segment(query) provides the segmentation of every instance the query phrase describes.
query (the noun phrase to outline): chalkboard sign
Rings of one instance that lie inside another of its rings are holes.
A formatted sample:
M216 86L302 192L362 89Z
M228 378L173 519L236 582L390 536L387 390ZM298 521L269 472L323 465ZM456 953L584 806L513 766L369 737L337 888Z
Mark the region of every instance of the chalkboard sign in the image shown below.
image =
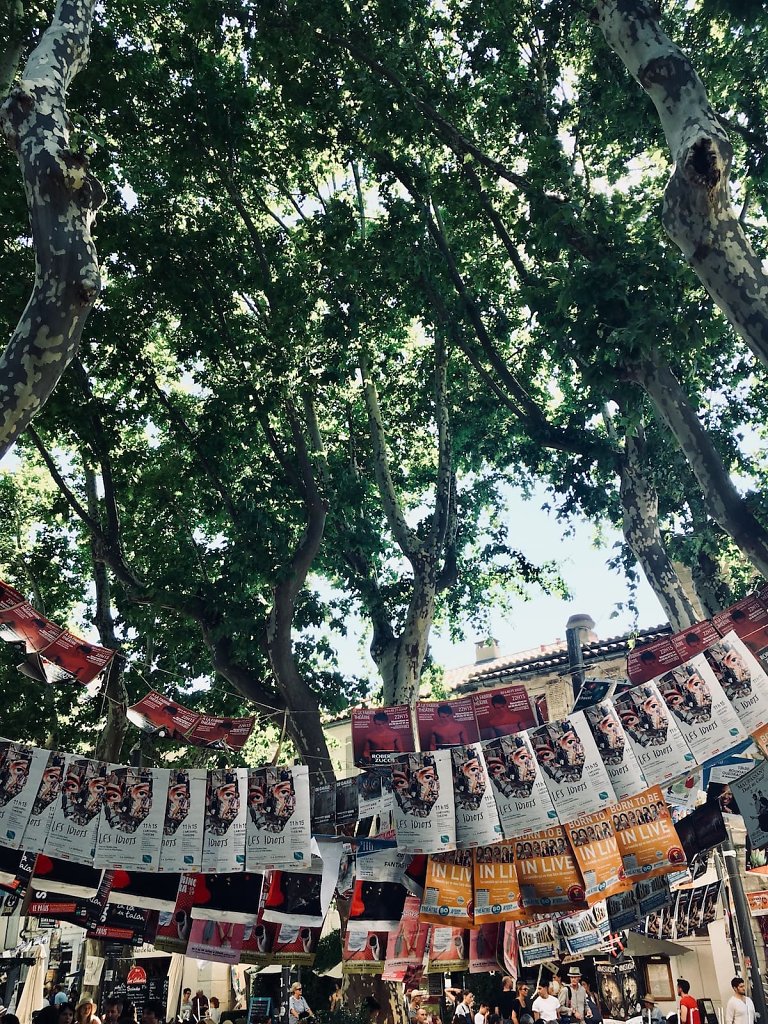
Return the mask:
M259 1024L259 1022L269 1019L272 1012L271 1008L272 1000L268 997L251 997L249 1001L247 1021L246 1024Z

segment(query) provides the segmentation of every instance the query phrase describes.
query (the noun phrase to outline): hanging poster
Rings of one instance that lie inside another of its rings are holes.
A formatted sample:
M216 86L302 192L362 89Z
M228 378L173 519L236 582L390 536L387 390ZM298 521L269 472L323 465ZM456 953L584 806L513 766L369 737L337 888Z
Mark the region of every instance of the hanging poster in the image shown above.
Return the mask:
M680 870L686 863L685 853L672 821L670 812L658 785L635 797L630 797L618 803L612 811L612 822L627 879L634 881Z
M717 915L718 903L721 894L722 882L718 880L707 885L703 900L700 922L700 928L706 928L716 920Z
M262 875L249 872L232 874L199 874L195 876L196 880L193 906L191 912L192 919L217 920L224 919L228 921L252 926L256 925L262 890Z
M384 969L389 935L388 931L372 931L363 925L349 924L345 933L342 957L342 969L344 974L360 974L381 975Z
M605 700L585 709L585 717L604 764L617 799L634 795L647 788L647 784L631 744L627 739L624 729L612 701Z
M761 664L733 630L707 648L705 655L747 733L753 733L768 723L768 676Z
M173 910L160 912L158 931L155 941L156 948L169 952L185 953L192 925L191 911L194 904L194 895L196 884L196 876L191 874L181 874Z
M396 882L381 882L363 881L358 879L355 883L349 913L349 922L356 924L365 924L367 928L378 931L396 928L400 919L408 893L402 885Z
M415 750L414 734L409 704L404 704L385 708L363 709L352 709L351 716L352 742L354 762L357 767L368 767L390 763L391 755L411 752Z
M311 787L310 799L311 819L311 831L313 835L335 836L336 832L336 786L335 782L324 784Z
M502 955L503 966L507 973L515 978L518 974L519 948L517 934L517 926L513 921L508 921L503 924Z
M431 930L428 958L427 973L444 973L464 971L468 970L469 962L469 944L468 931L460 928L438 926L434 925Z
M734 746L747 736L738 717L705 657L700 654L663 675L656 681L662 697L675 718L685 741L697 762L701 764Z
M482 924L470 931L469 973L485 973L498 971L500 967L497 953L499 942L499 935L501 924Z
M248 770L248 809L246 835L246 868L251 871L266 867L287 867L309 863L311 855L310 805L309 772L308 766L298 765L293 767L277 767L271 766Z
M768 844L768 761L760 760L751 771L733 780L730 784L750 839L753 846L762 847Z
M245 925L224 920L192 920L186 956L198 959L222 963L235 964L240 963L240 952L244 941Z
M356 777L336 781L336 801L335 812L337 829L343 830L355 825L359 818L357 796L358 792Z
M523 918L526 914L522 907L522 898L514 858L515 841L507 841L477 848L474 853L474 918L477 925L497 921L502 921Z
M641 919L637 897L633 888L626 891L607 898L606 903L611 932L617 932L628 929L634 925Z
M681 939L685 938L690 934L689 915L689 911L691 900L692 890L688 889L684 889L677 892L672 918L674 923L671 938L674 939Z
M55 803L43 852L63 860L73 860L82 863L93 863L101 811L105 790L107 770L106 762L76 757L67 759L61 793L61 800Z
M342 899L351 899L354 887L356 859L355 854L353 853L351 844L344 843L342 846L342 852L339 865L339 873L336 884L335 898Z
M207 773L206 769L173 769L170 775L166 798L160 861L160 872L191 872L200 870L202 861L203 829L206 799Z
M627 661L627 671L630 682L637 684L650 682L671 668L680 664L680 656L670 637L662 637L648 644L635 646L629 653Z
M356 862L356 876L357 880L373 882L402 882L404 869L404 862L408 855L404 855L397 846L388 848L376 849L364 852L358 851ZM384 833L382 837L393 837L395 833Z
M648 683L632 688L614 699L614 705L647 783L651 786L667 782L694 767L695 759L654 683Z
M539 727L530 733L531 743L561 825L583 815L596 812L615 802L616 798L604 764L586 721L584 712L577 712L568 718Z
M226 718L204 715L199 715L197 721L188 736L188 740L196 745L213 749L231 751L240 751L248 740L255 726L255 717L233 718Z
M106 787L101 812L94 864L97 868L120 868L130 871L159 871L165 809L170 773L168 769L137 768L111 765L106 776Z
M517 943L519 952L520 964L524 969L559 960L559 942L556 924L554 918L531 925L517 925Z
M47 759L31 809L29 819L26 824L20 846L29 853L41 853L44 847L53 814L56 808L56 803L63 787L65 763L68 755L54 751L47 754Z
M515 861L524 907L532 911L543 912L584 909L586 905L584 886L572 853L568 845L564 826L555 826L515 842Z
M639 997L636 964L630 956L622 960L594 961L594 967L597 983L597 989L604 1018L622 1022L628 1021L632 1017L639 1016Z
M759 594L751 594L713 617L713 624L719 633L724 637L733 631L756 659L768 646L768 608Z
M422 751L434 751L456 745L466 745L478 742L480 737L471 696L448 701L428 702L418 702L416 706L416 716L419 740Z
M473 873L471 850L460 850L431 855L428 860L426 879L420 914L422 921L449 924L459 927L470 927L472 923Z
M432 753L416 753L396 755L393 765L393 789L395 800L395 823L398 845L401 851L415 853L437 853L456 847L456 827L450 750L439 750Z
M97 920L94 920L85 935L96 940L118 942L140 947L146 942L151 944L155 939L159 922L159 912L125 905L111 904L102 910Z
M610 924L605 901L599 901L586 910L567 915L559 920L559 929L565 941L569 955L581 955L599 948L609 935L610 931Z
M540 830L557 822L557 815L541 771L535 759L528 734L522 733L515 736L502 737L482 744L488 772L504 837L510 839Z
M140 871L132 872L116 870L112 873L112 886L108 897L112 902L169 912L174 907L182 877L178 874L159 874Z
M206 791L201 868L204 873L222 873L242 871L245 865L247 806L245 797L247 793L248 773L246 768L230 769L213 769L208 772Z
M690 903L688 911L688 921L690 933L695 933L703 928L703 919L704 905L707 889L707 885L701 885L696 887L692 890Z
M521 685L514 685L488 691L475 692L471 697L481 740L487 740L525 731L537 725L536 714L525 686Z
M667 785L664 789L664 798L667 803L681 809L691 810L696 806L703 781L703 772L697 768Z
M566 826L566 832L585 885L585 898L590 905L631 888L631 882L627 880L609 812L605 811L582 817Z
M310 927L322 927L335 890L342 853L342 844L322 841L318 844L321 857L313 857L311 870L301 872L271 871L265 877L266 898L264 902L263 919L283 924L293 924ZM315 870L320 865L320 871Z
M380 820L382 829L386 830L392 817L394 806L394 797L392 791L392 780L391 771L371 770L361 772L355 779L357 787L358 812L360 820L378 816Z
M410 967L422 966L430 930L428 925L421 922L419 917L420 901L416 896L408 895L405 901L401 918L396 929L391 932L387 947L385 968L381 978L386 981L395 981L404 979L406 970Z
M764 916L768 915L768 890L759 890L761 891L749 892L746 893L747 901L751 916L756 917Z
M638 903L640 918L648 917L653 912L670 904L672 899L667 878L661 874L637 882L634 890Z
M143 732L154 733L163 730L170 739L187 740L200 718L199 713L191 710L158 692L153 690L144 696L139 702L128 708L126 714L130 722Z
M50 751L24 745L7 740L0 740L0 840L5 847L18 850L34 805L50 755Z
M502 838L502 830L489 780L481 745L477 743L469 746L457 746L450 749L456 824L456 843L459 848L468 848L487 844Z

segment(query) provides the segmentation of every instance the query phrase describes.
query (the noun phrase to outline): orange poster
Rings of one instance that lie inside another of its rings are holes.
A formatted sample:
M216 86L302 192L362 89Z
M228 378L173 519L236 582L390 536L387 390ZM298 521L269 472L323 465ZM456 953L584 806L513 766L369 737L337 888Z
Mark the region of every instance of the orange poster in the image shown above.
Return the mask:
M506 841L475 849L474 872L474 919L476 925L523 918L528 914L523 910L520 888L514 858L515 841Z
M759 890L761 891L749 892L746 893L748 905L752 916L757 917L768 915L768 890Z
M585 896L589 905L630 889L633 883L627 880L609 811L602 811L579 818L565 826L574 855L585 884Z
M529 835L523 840L516 840L514 855L524 908L542 912L556 910L568 911L587 908L584 885L573 855L568 844L565 829L561 826L555 826Z
M458 850L428 856L426 879L419 917L422 921L453 925L467 929L472 923L472 850Z
M678 871L686 864L686 858L679 838L672 822L669 810L659 786L655 786L636 796L624 799L612 808L612 821L627 878L632 882Z

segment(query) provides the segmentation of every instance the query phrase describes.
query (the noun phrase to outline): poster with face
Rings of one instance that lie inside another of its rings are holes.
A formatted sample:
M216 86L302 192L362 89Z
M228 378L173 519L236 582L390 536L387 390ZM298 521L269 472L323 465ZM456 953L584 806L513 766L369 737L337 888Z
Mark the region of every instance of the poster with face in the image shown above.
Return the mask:
M486 844L502 838L502 830L489 780L481 745L477 743L470 746L459 746L450 748L456 821L456 843L459 848L468 848Z
M768 646L768 610L763 593L749 595L722 612L715 615L712 621L719 634L725 638L730 632L734 632L756 659L760 660L760 655Z
M470 939L469 974L479 974L498 971L500 967L498 960L499 932L503 925L490 923L473 928L469 933Z
M703 896L701 914L698 927L704 929L716 920L718 910L718 906L721 894L722 882L718 880L707 885Z
M396 981L404 979L408 967L420 967L423 962L430 930L428 925L419 920L420 901L417 896L407 895L401 919L396 928L391 931L387 946L385 968L381 978L386 981Z
M173 769L170 774L165 801L165 813L163 822L160 867L160 872L191 872L200 870L202 861L203 829L206 802L207 774L206 769Z
M564 826L555 826L515 842L515 860L524 908L535 912L567 911L587 908L584 884L569 846Z
M500 823L505 839L512 839L557 823L557 815L541 771L536 761L528 734L523 733L513 736L503 737L480 744L483 750Z
M523 918L527 915L522 906L522 899L514 857L515 841L505 841L500 843L477 848L474 852L474 917L476 925Z
M388 931L372 931L365 926L349 923L344 938L344 944L342 954L342 970L344 974L360 974L381 975L384 969L389 935Z
M631 882L627 880L609 811L581 817L565 827L578 866L585 884L585 896L588 904L593 904L631 888Z
M479 733L472 700L469 696L449 701L427 702L417 702L416 713L419 740L422 751L435 751L452 746L473 744L479 741Z
M535 711L525 686L517 685L471 694L481 741L522 732L538 725Z
M170 771L166 769L139 768L111 765L108 770L94 861L96 868L120 868L130 871L159 871L165 807Z
M763 666L734 631L730 631L720 640L713 642L704 653L721 684L726 695L747 733L751 734L768 723L768 677Z
M532 747L560 822L565 823L583 815L597 812L615 802L616 798L605 765L587 724L584 712L578 712L568 718L539 727L530 734Z
M74 756L54 751L47 754L47 758L24 831L21 843L22 848L31 853L41 853L46 841L52 817L62 790L66 760Z
M0 740L0 839L4 846L18 850L34 805L50 755L50 751L22 745L11 741Z
M308 766L279 767L269 766L248 770L248 806L246 840L246 865L248 870L270 867L289 867L309 863L311 858L310 802L309 773Z
M469 962L469 932L461 928L434 926L431 930L428 958L427 973L440 973L464 971L468 970Z
M554 918L534 924L517 926L517 941L520 963L523 968L531 968L548 962L559 961L559 941L556 924Z
M746 736L738 717L705 657L700 654L657 679L659 692L675 719L685 740L697 763L701 764L736 745Z
M215 749L234 751L240 751L247 741L253 731L255 724L255 717L235 718L226 718L204 715L200 715L188 737L189 741L199 746Z
M127 716L131 723L144 732L153 733L164 730L169 738L185 740L190 736L200 719L200 715L158 692L153 690L148 693L138 702L127 709Z
M428 861L425 887L421 905L421 917L423 921L466 928L472 926L473 872L471 850L459 850L430 856Z
M239 964L246 926L222 919L217 921L209 920L192 920L187 951L188 956L202 960L231 964Z
M623 1022L639 1014L637 970L634 960L629 956L620 961L595 961L594 965L600 1002L603 1010L604 1017Z
M107 763L76 757L67 760L60 798L55 802L49 830L43 852L63 860L73 860L82 863L93 863L101 812L106 786Z
M672 821L669 809L663 797L660 787L653 787L643 794L623 800L612 809L612 821L626 876L631 882L680 870L686 863L685 853Z
M763 847L768 844L768 761L758 761L751 771L732 781L730 785L743 818L752 846Z
M634 795L647 788L647 784L631 744L625 734L624 728L612 702L606 700L599 702L585 710L585 717L604 764L615 794L618 799Z
M396 756L393 765L392 783L395 802L394 815L398 846L403 852L418 853L439 853L456 847L456 827L450 750L438 750L432 753L413 753Z
M371 770L361 772L356 778L358 811L359 819L363 819L378 816L381 823L381 827L385 829L389 826L394 807L394 797L392 791L392 782L391 771Z
M353 709L351 714L353 755L355 765L363 768L389 763L393 754L409 753L415 750L414 736L410 706L405 704L385 708L369 709Z
M673 643L671 637L663 637L648 644L637 646L629 653L627 663L627 671L630 682L637 684L652 681L670 669L680 664L680 655Z
M663 784L688 771L695 765L694 756L688 747L676 722L672 717L655 684L647 683L632 688L614 699L614 705L647 783L651 785Z
M689 912L691 900L692 890L688 889L677 891L673 912L671 917L672 923L672 933L671 938L676 939L682 939L687 937L691 932L689 917Z
M248 772L245 768L231 769L213 769L208 771L206 793L201 867L204 873L222 873L242 871L245 866L245 856L247 812Z
M567 915L559 921L559 927L569 954L574 955L581 955L600 948L607 938L610 932L610 924L605 901L599 901L587 910Z

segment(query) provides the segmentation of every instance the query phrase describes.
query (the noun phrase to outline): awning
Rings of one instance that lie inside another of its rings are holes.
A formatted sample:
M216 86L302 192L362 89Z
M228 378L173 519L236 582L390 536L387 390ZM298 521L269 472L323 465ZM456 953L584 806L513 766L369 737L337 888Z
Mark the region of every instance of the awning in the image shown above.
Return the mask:
M322 972L317 972L317 976L323 977L327 977L338 980L341 980L343 976L342 969L342 964L340 961L339 963Z
M691 951L690 947L666 940L653 938L653 937L630 931L626 948L628 954L634 956L651 956L655 955L676 956L681 956Z

